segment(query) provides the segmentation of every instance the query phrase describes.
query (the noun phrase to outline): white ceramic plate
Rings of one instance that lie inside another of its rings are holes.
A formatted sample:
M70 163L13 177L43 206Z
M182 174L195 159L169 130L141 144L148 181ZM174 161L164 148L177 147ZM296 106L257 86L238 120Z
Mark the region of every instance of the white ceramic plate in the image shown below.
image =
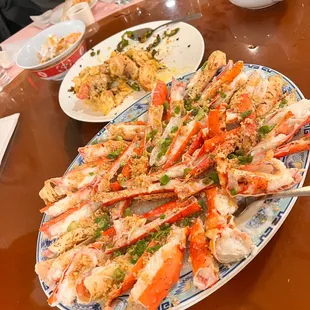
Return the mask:
M288 216L298 197L293 198L287 198L270 200L253 205L240 216L236 220L237 227L243 231L249 233L255 246L255 248L251 255L239 262L229 265L220 265L220 280L213 286L205 290L199 290L193 284L193 279L191 267L188 261L188 257L185 257L184 264L179 281L170 291L168 295L162 302L157 310L164 310L171 309L175 303L177 305L172 309L179 310L187 309L208 296L225 284L246 267L272 238ZM148 105L151 99L151 95L147 95L122 112L119 116L114 119L111 123L127 122L135 119L146 120ZM256 70L264 77L268 77L275 74L280 74L286 83L282 90L287 93L295 89L299 101L305 97L294 83L288 78L280 73L270 68L263 66L251 64L245 64L244 69L245 72ZM302 180L296 187L302 187L306 176L309 165L309 151L305 151L287 156L281 159L287 167L305 169ZM39 232L37 243L36 258L37 262L44 260L42 253L52 242L44 238L41 232ZM66 307L61 304L57 306L61 310L102 310L99 304L95 304L85 305L76 304L71 307ZM126 294L117 298L112 306L112 310L126 310L128 294ZM106 137L107 131L107 126L99 131L89 143L97 143L101 141ZM71 164L67 171L69 171L83 163L83 160L79 154ZM310 133L310 125L308 124L301 129L299 135L295 138L300 138L300 135ZM50 296L52 291L44 282L40 281L43 289L46 295ZM179 79L187 82L193 74L189 74ZM50 219L44 214L41 224L41 226ZM170 89L171 82L167 85Z
M62 17L64 4L61 4L54 10L49 20L51 24L56 24L60 22ZM90 8L93 8L97 2L99 0L91 0L90 4Z
M81 57L68 72L61 85L59 93L59 100L62 110L69 116L74 119L86 122L106 122L111 120L135 102L147 94L145 91L135 92L126 98L122 104L115 108L106 116L101 112L95 112L81 100L78 99L73 93L67 91L74 85L72 82L73 78L78 75L81 70L86 67L102 64L107 59L120 41L122 35L126 30L125 30L116 34L100 43ZM191 25L182 22L171 25L160 30L154 35L161 34L168 29L181 28L175 36L171 37L168 44L163 40L157 48L160 51L158 56L168 68L159 74L159 78L165 82L169 82L172 76L179 77L196 70L201 62L204 52L204 41L199 31ZM140 29L145 27L154 28L168 21L160 21L152 22L140 25L127 29L130 30ZM91 52L100 50L100 54L92 57ZM137 45L142 46L139 42L130 41L131 46ZM152 36L144 45L147 46L154 40Z

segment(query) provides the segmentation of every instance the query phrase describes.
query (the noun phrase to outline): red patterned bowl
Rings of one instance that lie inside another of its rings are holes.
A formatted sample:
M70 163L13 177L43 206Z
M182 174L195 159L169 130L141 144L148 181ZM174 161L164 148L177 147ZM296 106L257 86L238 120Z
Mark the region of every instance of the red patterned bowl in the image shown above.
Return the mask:
M30 70L41 78L47 80L62 80L68 71L73 65L86 51L86 44L85 40L82 40L75 50L74 49L71 53L61 60L49 66L43 68L39 70Z
M17 56L16 63L21 68L30 70L38 75L43 79L52 80L61 80L76 61L85 53L86 49L85 42L82 40L85 32L85 24L79 20L71 20L59 23L44 30L31 39L22 47ZM49 36L54 35L61 37L64 37L74 32L79 32L82 34L74 44L57 56L44 63L40 63L40 60L38 56L38 51L40 51L42 46L46 41Z

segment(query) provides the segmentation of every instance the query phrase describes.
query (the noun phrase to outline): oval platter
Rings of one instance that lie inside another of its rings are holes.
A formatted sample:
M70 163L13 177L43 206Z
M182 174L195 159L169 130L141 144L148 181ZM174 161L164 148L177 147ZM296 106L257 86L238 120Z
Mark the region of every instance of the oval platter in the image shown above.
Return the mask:
M72 81L74 77L79 75L80 71L86 67L100 65L109 58L111 53L116 47L121 40L122 35L127 31L131 31L147 27L153 29L167 22L167 20L146 23L129 28L118 33L99 43L86 53L74 64L66 75L61 85L59 92L59 104L63 111L70 117L77 120L85 122L108 122L112 120L135 102L145 96L148 92L141 90L133 93L127 96L122 103L114 108L106 115L99 111L94 111L85 103L77 98L73 93L68 91L74 84ZM169 29L164 27L156 32L148 41L143 44L134 41L130 41L130 47L136 47L143 48L149 45L153 41L156 34L162 35L164 31L176 28L180 29L177 35L171 37L169 41L163 40L158 47L158 57L167 68L158 74L158 78L166 82L171 81L171 77L182 77L185 73L196 71L203 57L205 48L202 36L198 30L189 24L180 22L172 25ZM99 55L92 56L92 52L99 52Z
M264 247L271 239L283 223L294 205L297 197L273 200L269 200L262 203L257 203L236 219L237 227L250 234L255 245L255 249L250 256L237 263L228 266L220 265L220 273L221 279L212 287L204 291L199 290L193 285L193 281L191 268L188 262L188 257L185 257L184 266L179 280L159 307L159 310L165 310L173 306L176 309L185 309L195 304L214 292L240 272ZM145 118L151 96L147 95L125 110L112 121L110 123L128 122L138 118L143 120ZM263 66L250 64L245 64L244 69L246 71L258 70L262 76L267 77L274 74L280 74L286 82L284 91L296 90L298 101L304 98L303 94L292 81L275 70ZM282 159L286 166L305 169L302 180L296 187L302 187L309 164L309 152L306 151L285 157ZM36 262L43 260L42 251L48 247L51 242L44 239L42 234L39 232L37 243L36 256ZM62 305L57 306L61 309L70 310L100 310L101 308L99 304L87 305L82 305L76 304L71 307L66 307ZM128 295L123 295L114 302L113 307L118 310L126 309ZM89 143L97 143L104 139L107 132L104 127ZM83 163L82 157L77 156L66 171L68 171ZM40 280L42 288L47 296L51 295L51 290ZM310 133L310 126L308 125L301 129L300 133ZM188 74L178 79L188 81L193 74ZM44 214L41 225L49 219ZM168 83L168 89L172 84Z

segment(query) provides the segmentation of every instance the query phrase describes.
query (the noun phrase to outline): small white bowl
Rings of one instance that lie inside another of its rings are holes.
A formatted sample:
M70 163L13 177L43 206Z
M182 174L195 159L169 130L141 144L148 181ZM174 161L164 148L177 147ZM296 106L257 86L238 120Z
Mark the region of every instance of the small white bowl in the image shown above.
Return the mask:
M279 2L284 0L230 0L230 2L240 7L250 9L260 9L268 7L273 5Z
M75 49L79 45L83 38L85 31L85 25L82 21L76 20L71 20L69 21L62 22L48 28L41 32L31 39L22 47L17 56L16 63L18 66L24 69L37 70L51 65L58 62L67 55ZM68 35L74 32L80 32L81 36L75 43L62 53L56 57L42 64L41 64L38 56L38 52L40 51L42 46L50 35L54 35L63 37Z

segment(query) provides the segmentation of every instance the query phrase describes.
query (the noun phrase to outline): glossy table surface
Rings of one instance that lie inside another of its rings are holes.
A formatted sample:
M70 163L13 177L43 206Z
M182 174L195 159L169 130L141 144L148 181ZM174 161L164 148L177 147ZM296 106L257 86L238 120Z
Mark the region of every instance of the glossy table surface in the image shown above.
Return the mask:
M0 293L0 308L7 310L15 309L36 310L48 309L45 296L34 272L36 239L41 216L38 210L44 205L37 194L47 178L61 175L76 155L78 147L84 145L104 125L78 122L66 116L59 107L58 100L59 83L40 80L24 70L0 95L0 117L20 112L20 120L0 168L0 272L2 281ZM201 19L191 22L203 35L206 44L205 59L214 49L220 49L226 52L229 58L269 66L285 74L297 84L306 97L310 97L309 77L310 73L310 39L310 2L303 0L287 0L269 8L257 11L250 11L236 7L227 0L168 0L162 1L150 0L134 5L104 19L91 27L88 40L89 48L117 32L137 24L155 20L176 18L188 13L201 11L204 15ZM310 309L307 297L309 287L310 265L310 248L308 238L310 234L310 198L299 198L291 213L277 234L255 259L240 273L223 287L206 299L195 305L191 309L252 310L296 309L301 310ZM310 185L309 174L305 184Z

